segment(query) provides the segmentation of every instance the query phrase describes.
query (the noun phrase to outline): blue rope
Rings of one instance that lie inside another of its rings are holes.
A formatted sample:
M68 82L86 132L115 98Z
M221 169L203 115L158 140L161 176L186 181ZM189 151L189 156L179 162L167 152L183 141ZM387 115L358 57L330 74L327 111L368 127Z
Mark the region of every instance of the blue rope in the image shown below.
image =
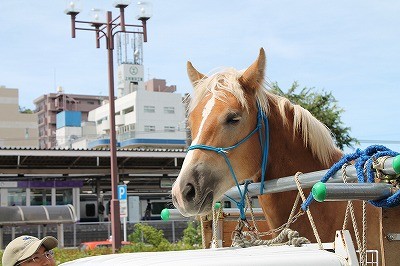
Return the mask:
M244 184L244 186L243 195L240 189L239 187L239 192L241 196L239 201L237 201L233 198L227 195L224 196L228 197L231 200L235 202L240 213L240 219L242 220L246 220L245 211L245 196L248 190L248 186L251 182L248 180L246 180Z
M369 183L374 183L374 172L372 166L373 161L380 157L385 156L389 156L394 157L400 154L393 151L382 145L372 145L363 150L358 149L353 153L344 155L340 160L331 167L320 181L326 183L335 173L341 169L343 165L349 162L357 159L355 166L357 177L359 183L365 183L366 181ZM385 199L374 201L372 200L368 202L377 207L394 207L400 205L400 190L391 196ZM311 192L308 197L301 207L304 211L308 209L309 205L310 205L314 199ZM366 169L366 177L365 179L364 172L364 165Z
M260 143L262 147L262 157L261 174L261 178L260 195L264 194L264 185L266 173L266 168L268 161L269 141L269 126L268 119L265 115L264 112L260 112L261 114L261 119L264 123L265 138L263 140L261 132L259 135Z

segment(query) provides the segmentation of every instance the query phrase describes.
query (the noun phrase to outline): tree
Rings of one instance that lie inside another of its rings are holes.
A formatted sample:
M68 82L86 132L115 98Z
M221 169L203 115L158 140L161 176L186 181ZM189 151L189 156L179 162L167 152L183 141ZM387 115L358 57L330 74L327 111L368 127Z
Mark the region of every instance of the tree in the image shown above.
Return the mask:
M341 120L341 114L345 111L337 105L337 101L331 92L321 91L323 92L317 92L312 88L305 87L297 93L299 86L298 82L294 82L287 92L282 91L276 82L271 85L271 91L276 94L284 97L290 100L293 104L297 104L308 110L312 114L320 121L323 123L331 130L333 138L337 146L342 150L345 146L352 147L352 143L358 143L358 140L349 135L350 127L346 127Z
M129 235L129 239L131 242L138 243L142 242L142 243L151 245L156 248L164 244L169 243L167 239L165 239L163 231L155 228L146 224L138 223L134 225L134 229L135 228L133 233Z
M132 244L123 247L123 252L143 252L158 251L179 250L183 250L196 249L201 247L201 235L199 226L195 227L195 226L192 222L188 222L188 227L184 231L184 235L181 241L179 241L176 243L170 243L164 236L164 232L149 225L144 223L138 223L134 225L134 232L128 236L129 240Z
M33 114L33 111L31 109L24 107L19 106L19 112L22 113L29 114Z
M190 222L192 221L188 222L188 226L183 232L184 236L183 234L182 242L188 246L199 247L202 245L202 237L200 225L195 226L194 222Z

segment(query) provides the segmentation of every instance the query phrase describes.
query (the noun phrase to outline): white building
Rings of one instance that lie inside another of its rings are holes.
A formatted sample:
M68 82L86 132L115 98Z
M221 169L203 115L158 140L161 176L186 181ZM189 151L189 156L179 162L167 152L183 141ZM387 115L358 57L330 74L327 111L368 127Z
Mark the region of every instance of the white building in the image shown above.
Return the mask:
M115 109L116 115L115 119L117 134L117 140L121 148L149 146L164 147L184 147L186 135L185 130L185 114L181 95L176 93L158 92L154 92L143 90L138 90L115 100ZM89 121L96 121L96 135L101 137L96 140L88 143L88 148L93 148L100 147L109 143L108 135L110 130L109 113L109 103L89 112Z
M130 90L119 89L120 92L124 91L123 95L115 100L115 120L117 136L117 144L119 148L149 147L164 148L185 148L186 142L185 109L182 99L182 95L171 91L175 86L166 87L163 89L157 88L156 90L151 86L159 86L166 83L162 80L152 80L147 83L147 89L145 89L145 83L141 82L143 73L143 66L139 65L130 65L138 71L131 71L129 66L124 64L119 67L119 78L123 77L126 82L124 87ZM88 117L88 122L81 124L81 134L79 139L75 139L66 137L62 138L61 133L72 131L64 127L56 130L59 131L58 139L64 139L59 143L58 147L84 148L99 148L108 147L110 140L109 136L110 132L109 105L107 101L103 105L89 112ZM74 128L74 132L78 129ZM80 135L75 133L75 136Z
M175 92L176 86L166 86L165 80L154 79L144 82L144 72L142 52L142 40L140 34L132 37L117 35L117 49L118 61L117 78L118 82L117 89L118 97L115 101L115 120L117 135L117 145L121 148L147 147L166 148L185 148L186 142L185 108L181 94ZM81 132L76 128L63 128L57 125L57 133L58 147L83 148L99 148L108 147L110 143L110 130L109 107L108 101L103 101L103 105L89 112L88 122L80 124ZM74 132L74 138L63 136L67 132ZM65 121L69 122L72 114L66 114Z

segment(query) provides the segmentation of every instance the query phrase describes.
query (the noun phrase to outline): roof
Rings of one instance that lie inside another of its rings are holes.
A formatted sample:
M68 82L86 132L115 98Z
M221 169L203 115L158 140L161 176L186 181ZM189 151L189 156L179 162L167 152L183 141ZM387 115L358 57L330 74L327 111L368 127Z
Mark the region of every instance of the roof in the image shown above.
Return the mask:
M76 223L78 219L76 218L75 210L73 206L68 204L69 205L45 206L0 206L0 213L2 214L0 217L0 225L3 226L40 225L51 224L61 224Z
M62 149L14 148L0 147L0 174L98 174L110 174L110 149L105 149L98 150L92 149ZM120 173L129 174L138 174L142 173L153 174L159 173L166 174L179 172L187 151L180 149L166 149L136 148L134 149L123 149L117 150L117 162Z
M51 98L55 98L59 96L63 95L79 99L99 99L97 100L109 99L109 96L95 95L74 94L73 94L62 92L52 92L54 93L50 93L44 94L33 100L34 104L40 103L39 102L44 100L46 97Z

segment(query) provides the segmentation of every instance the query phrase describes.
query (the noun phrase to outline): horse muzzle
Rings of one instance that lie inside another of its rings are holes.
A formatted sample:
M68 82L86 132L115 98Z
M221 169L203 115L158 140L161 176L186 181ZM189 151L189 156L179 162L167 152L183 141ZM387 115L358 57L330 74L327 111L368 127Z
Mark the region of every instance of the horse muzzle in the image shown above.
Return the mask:
M204 176L197 171L192 169L190 176L180 175L172 188L172 200L175 207L186 217L206 214L211 211L214 198L214 183L208 174L208 181L205 181Z

